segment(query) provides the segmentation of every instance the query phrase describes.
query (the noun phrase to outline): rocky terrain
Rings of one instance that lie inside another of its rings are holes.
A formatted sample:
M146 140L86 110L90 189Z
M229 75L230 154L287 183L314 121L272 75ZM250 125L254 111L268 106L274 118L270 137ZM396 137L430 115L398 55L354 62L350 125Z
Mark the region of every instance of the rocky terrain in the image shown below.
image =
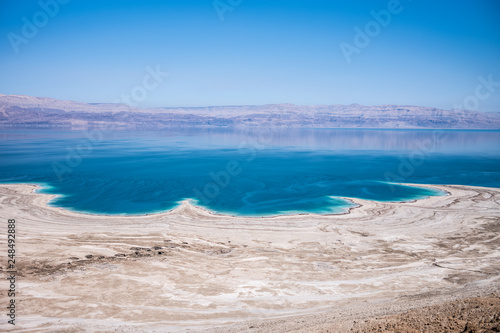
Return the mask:
M40 187L30 184L1 184L0 189L0 215L15 218L17 287L16 294L16 332L158 332L211 333L408 332L498 332L500 328L499 308L500 274L500 189L464 186L418 185L447 191L449 195L431 197L410 202L381 202L350 198L357 206L346 214L332 215L300 214L258 218L215 214L184 200L177 208L163 213L131 216L82 214L47 205L55 196L36 191ZM0 232L0 247L7 248L7 228ZM12 331L11 324L0 320L0 332ZM0 272L7 274L7 257L0 264ZM0 293L0 305L10 301L6 293Z
M206 126L277 126L319 128L430 128L453 129L500 129L500 113L485 113L461 110L444 110L428 107L397 105L366 106L357 104L345 105L322 105L304 106L288 104L276 104L257 106L223 106L168 108L156 108L148 109L132 107L124 104L83 103L36 97L15 95L0 95L0 128L35 127L53 127L74 128L83 127L126 128L131 129Z
M399 332L403 333L436 332L465 332L469 333L478 332L500 332L500 298L498 294L493 294L483 297L474 297L409 311L401 314L366 320L354 326L350 331L353 332L365 333L370 332ZM330 331L326 329L325 333Z

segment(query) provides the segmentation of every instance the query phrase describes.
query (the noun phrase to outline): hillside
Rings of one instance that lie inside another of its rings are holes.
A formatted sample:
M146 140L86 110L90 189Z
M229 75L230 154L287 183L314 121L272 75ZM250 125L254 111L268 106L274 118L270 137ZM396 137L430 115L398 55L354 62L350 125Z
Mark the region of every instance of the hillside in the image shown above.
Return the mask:
M357 104L345 105L322 105L304 106L288 104L276 104L257 106L223 106L168 108L154 108L150 109L130 107L124 104L84 103L37 97L0 94L0 127L6 128L29 127L56 127L71 128L104 126L116 128L156 128L206 126L279 126L321 128L432 128L455 129L500 129L500 113L485 113L460 110L444 110L428 107L397 105L366 106Z

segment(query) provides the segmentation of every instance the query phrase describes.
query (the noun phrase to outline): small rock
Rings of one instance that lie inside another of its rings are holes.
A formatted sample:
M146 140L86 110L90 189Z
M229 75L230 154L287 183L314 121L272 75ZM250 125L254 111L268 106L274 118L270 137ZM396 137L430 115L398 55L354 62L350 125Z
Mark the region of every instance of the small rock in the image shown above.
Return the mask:
M149 248L139 247L131 247L130 250L137 251L147 251L148 249Z

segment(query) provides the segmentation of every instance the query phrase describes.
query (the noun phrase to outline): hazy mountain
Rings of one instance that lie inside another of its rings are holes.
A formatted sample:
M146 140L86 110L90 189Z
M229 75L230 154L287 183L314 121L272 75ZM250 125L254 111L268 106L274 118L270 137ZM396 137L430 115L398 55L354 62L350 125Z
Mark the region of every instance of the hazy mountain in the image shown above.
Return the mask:
M356 104L346 105L322 105L304 106L288 104L233 106L190 107L174 108L155 108L149 109L132 107L124 104L84 103L37 97L0 94L0 127L58 127L73 128L102 126L116 128L161 128L185 126L275 126L333 128L423 128L500 129L500 113L485 113L461 110L444 110L427 107L400 105L365 106Z

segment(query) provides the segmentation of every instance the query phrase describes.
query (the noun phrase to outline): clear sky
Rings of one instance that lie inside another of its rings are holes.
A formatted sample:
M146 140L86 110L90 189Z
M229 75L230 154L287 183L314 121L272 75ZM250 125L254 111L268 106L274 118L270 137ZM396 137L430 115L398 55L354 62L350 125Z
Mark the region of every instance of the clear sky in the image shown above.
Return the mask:
M54 0L0 0L0 93L51 97L86 102L110 102L121 100L123 95L134 93L136 104L145 107L226 105L284 103L305 104L412 104L450 109L459 105L482 111L500 111L500 1L401 0L398 6L391 1L319 0L129 0L58 0L65 3L54 7ZM169 75L156 81L147 75L158 68ZM372 11L380 13L378 24Z

